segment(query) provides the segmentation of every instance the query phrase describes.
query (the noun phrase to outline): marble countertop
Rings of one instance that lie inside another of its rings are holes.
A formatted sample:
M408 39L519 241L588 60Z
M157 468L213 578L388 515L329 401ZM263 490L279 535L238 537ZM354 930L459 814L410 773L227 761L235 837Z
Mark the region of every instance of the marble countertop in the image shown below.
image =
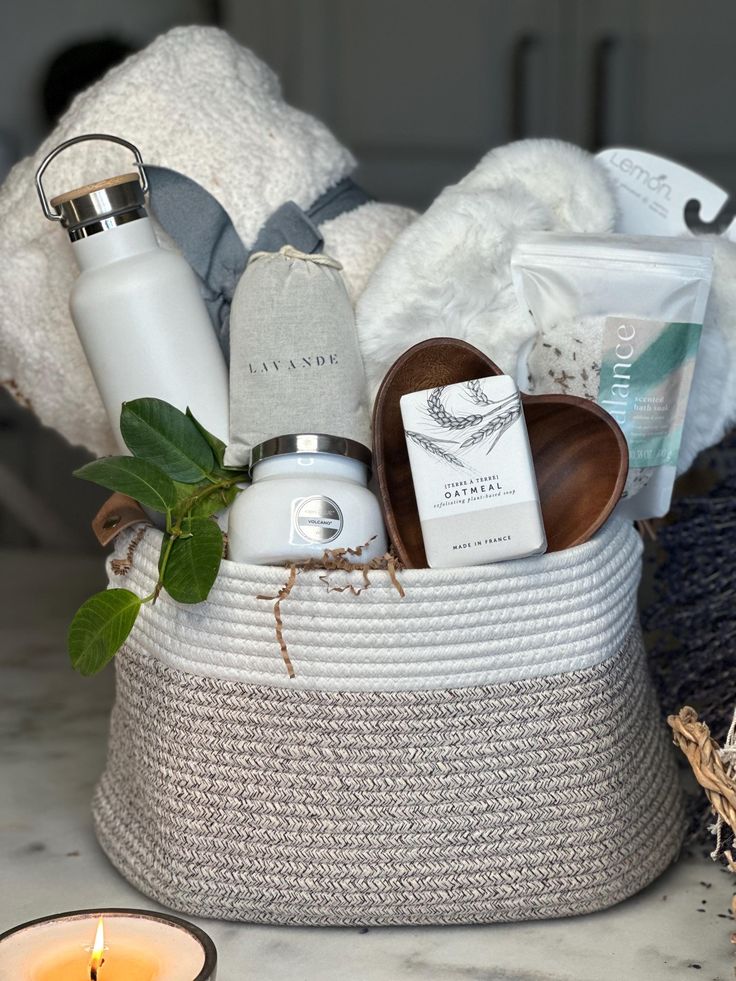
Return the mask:
M92 832L89 801L104 760L107 720L113 692L113 673L110 669L94 679L79 678L69 669L65 652L65 630L76 607L104 583L102 560L25 552L0 552L1 611L0 616L0 932L26 920L64 910L108 906L160 909L126 883L102 855ZM218 981L347 981L620 981L665 981L669 979L731 981L736 977L736 958L729 938L734 925L728 912L736 881L727 871L701 857L682 860L642 894L608 911L571 920L479 927L332 929L269 927L199 921L218 946L219 961Z

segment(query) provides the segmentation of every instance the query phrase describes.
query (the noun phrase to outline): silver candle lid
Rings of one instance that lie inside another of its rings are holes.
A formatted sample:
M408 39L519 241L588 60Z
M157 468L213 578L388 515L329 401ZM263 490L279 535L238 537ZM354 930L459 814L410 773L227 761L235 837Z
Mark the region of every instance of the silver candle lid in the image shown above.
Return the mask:
M339 437L327 434L290 434L274 437L254 446L251 452L251 470L263 460L277 456L291 454L331 454L347 457L362 463L370 470L372 457L370 450L361 443L345 437Z
M148 187L140 151L134 145L118 137L105 134L89 134L67 140L48 154L41 163L36 175L36 186L45 216L50 220L59 221L67 230L73 242L105 230L146 216L145 195ZM48 201L42 183L43 175L51 161L66 148L77 143L91 140L98 140L115 142L128 148L134 155L138 172L119 175L60 194Z

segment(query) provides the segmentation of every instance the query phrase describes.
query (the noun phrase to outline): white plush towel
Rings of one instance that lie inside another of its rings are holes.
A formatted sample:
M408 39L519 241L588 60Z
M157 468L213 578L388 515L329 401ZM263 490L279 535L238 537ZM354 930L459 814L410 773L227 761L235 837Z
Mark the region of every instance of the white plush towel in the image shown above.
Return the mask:
M557 140L526 140L490 151L464 179L443 191L424 214L400 234L375 271L357 306L357 325L369 382L373 393L395 358L415 343L440 334L461 338L480 348L504 370L513 374L534 329L526 312L520 307L511 281L510 256L516 234L537 230L601 233L615 231L616 213L614 195L605 171L588 152ZM722 239L716 241L714 276L680 453L679 470L686 469L700 450L717 442L736 418L736 246Z
M68 138L84 133L107 132L124 137L139 147L146 162L178 170L202 184L225 207L246 247L251 247L264 221L289 199L305 208L354 168L354 160L321 123L284 103L276 76L254 55L214 28L190 27L174 29L128 60L74 100L73 104L36 154L16 164L0 191L0 379L21 402L29 403L42 421L58 430L72 443L84 445L97 454L116 452L111 430L68 312L68 297L77 270L65 232L43 217L34 186L34 171L47 152ZM322 225L326 251L342 262L349 290L355 299L395 235L414 217L410 210L371 202ZM110 143L93 142L72 147L51 164L45 178L49 196L133 169L125 150ZM124 349L124 336L114 340Z
M374 389L398 355L421 340L440 335L462 338L484 351L505 370L513 374L520 349L534 334L528 318L518 305L511 280L510 259L515 233L533 230L571 230L589 233L611 231L616 220L612 194L604 171L586 151L555 140L527 140L491 150L470 173L456 185L445 188L425 213L399 236L375 271L357 306L358 329L369 381Z

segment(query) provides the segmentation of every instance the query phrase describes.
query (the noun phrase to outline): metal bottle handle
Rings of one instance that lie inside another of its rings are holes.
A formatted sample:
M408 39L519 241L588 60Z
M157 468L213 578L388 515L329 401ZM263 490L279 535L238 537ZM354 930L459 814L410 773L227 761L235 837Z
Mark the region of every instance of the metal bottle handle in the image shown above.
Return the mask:
M42 177L51 161L67 148L75 144L85 141L97 140L114 142L125 147L131 151L135 158L135 165L140 175L142 188L144 195L148 190L148 183L140 151L135 145L124 139L113 135L96 133L77 136L65 141L49 153L42 162L36 173L35 183L44 214L49 220L60 221L62 216L51 208L42 185Z

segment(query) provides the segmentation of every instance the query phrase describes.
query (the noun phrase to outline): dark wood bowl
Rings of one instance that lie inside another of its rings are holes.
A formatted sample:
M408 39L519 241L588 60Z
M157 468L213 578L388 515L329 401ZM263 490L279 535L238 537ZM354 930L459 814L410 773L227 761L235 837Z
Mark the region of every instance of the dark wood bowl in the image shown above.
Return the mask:
M537 478L549 552L562 550L587 541L606 521L621 496L628 472L628 450L624 435L613 418L598 405L586 399L563 395L521 396ZM502 373L499 367L471 344L452 338L434 338L413 346L394 363L382 382L376 398L373 416L374 468L388 534L400 560L409 568L427 568L426 558L400 408L400 398L408 393Z

